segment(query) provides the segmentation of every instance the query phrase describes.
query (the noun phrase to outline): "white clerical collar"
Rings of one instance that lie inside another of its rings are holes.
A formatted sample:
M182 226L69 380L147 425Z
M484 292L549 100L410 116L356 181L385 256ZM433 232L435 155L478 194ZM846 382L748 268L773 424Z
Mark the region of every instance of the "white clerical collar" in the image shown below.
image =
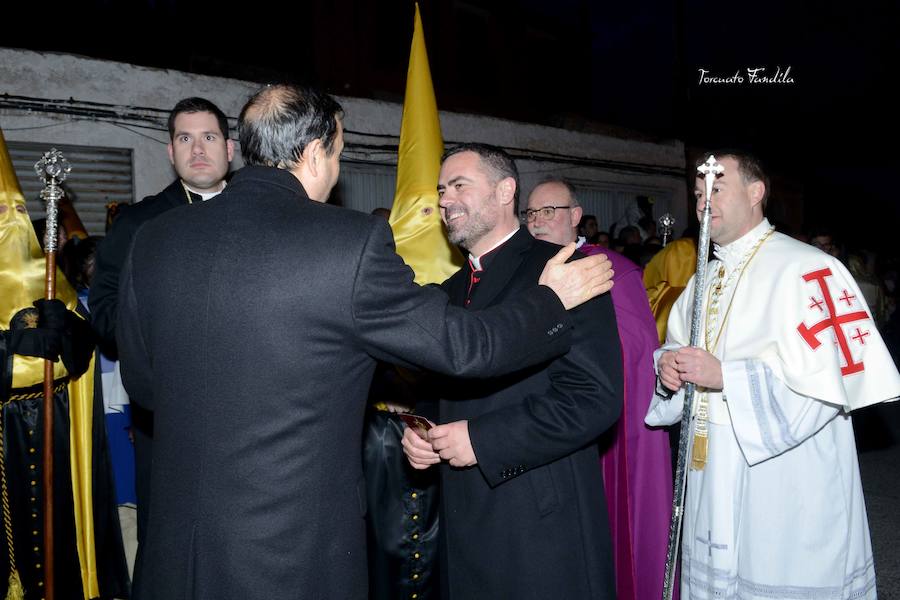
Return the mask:
M714 256L730 267L740 262L748 251L756 245L760 238L767 234L772 227L766 218L764 217L761 222L748 232L738 239L726 245L722 246L716 244L714 248Z
M477 257L473 256L470 252L469 257L474 270L481 270L480 257L484 256L497 248L513 237L519 231L519 226L518 226L487 250Z
M201 201L206 201L216 196L222 192L225 188L227 186L227 182L223 180L222 184L223 184L221 189L217 191L213 192L202 192L195 190L183 182L182 183L186 190L201 197Z
M577 236L576 243L576 249L581 248L586 242L586 238L583 236Z

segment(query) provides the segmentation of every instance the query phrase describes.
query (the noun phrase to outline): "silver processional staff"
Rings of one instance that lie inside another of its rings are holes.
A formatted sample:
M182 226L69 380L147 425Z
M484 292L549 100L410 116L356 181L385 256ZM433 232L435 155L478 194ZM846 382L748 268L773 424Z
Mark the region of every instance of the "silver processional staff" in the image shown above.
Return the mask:
M694 383L687 382L685 388L678 456L676 466L672 516L670 522L663 593L663 600L671 600L673 596L674 580L679 550L684 508L687 471L687 457L693 434L691 422L696 387ZM710 155L704 164L696 168L705 179L705 201L700 226L696 272L694 280L694 289L690 341L691 347L698 347L700 341L703 298L705 286L710 233L710 200L713 182L724 170L723 166L717 162L714 156Z
M44 553L44 588L42 597L48 600L53 600L55 596L54 583L53 501L53 436L54 380L53 361L44 360L43 438L42 466L44 533L43 537ZM44 154L34 167L38 177L46 185L39 194L46 204L45 256L45 297L49 300L54 299L56 294L56 257L58 242L58 203L64 193L60 185L71 170L70 164L58 150L54 148Z

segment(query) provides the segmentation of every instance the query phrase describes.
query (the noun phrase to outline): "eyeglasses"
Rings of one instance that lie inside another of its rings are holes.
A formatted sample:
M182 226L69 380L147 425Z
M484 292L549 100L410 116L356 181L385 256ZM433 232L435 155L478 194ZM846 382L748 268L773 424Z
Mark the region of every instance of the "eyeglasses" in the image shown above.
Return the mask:
M520 212L521 217L527 222L533 222L539 214L543 220L552 220L555 215L555 211L559 209L570 209L572 206L546 206L536 209L527 209Z

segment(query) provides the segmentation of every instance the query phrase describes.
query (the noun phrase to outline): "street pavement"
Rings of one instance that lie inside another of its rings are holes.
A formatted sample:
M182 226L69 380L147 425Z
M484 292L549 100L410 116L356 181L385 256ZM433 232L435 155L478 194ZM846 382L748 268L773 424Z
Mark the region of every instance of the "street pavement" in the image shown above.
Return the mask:
M854 414L854 423L856 431L861 474L873 546L879 600L900 600L900 476L900 401L867 408Z

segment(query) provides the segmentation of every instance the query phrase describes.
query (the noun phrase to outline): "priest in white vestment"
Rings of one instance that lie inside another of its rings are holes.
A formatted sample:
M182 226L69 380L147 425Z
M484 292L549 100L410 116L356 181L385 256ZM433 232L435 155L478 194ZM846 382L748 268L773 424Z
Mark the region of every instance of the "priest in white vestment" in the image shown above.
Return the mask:
M834 600L876 598L875 572L850 415L851 410L900 397L900 378L855 281L837 259L775 231L763 215L769 184L758 162L748 154L715 154L725 170L712 189L710 231L716 254L707 269L700 348L688 348L695 279L691 280L670 314L666 344L655 355L659 382L645 422L651 425L669 425L680 421L686 381L697 384L692 427L702 435L694 438L688 474L682 547L681 596L684 600L712 598ZM697 179L698 213L703 211L704 181Z

